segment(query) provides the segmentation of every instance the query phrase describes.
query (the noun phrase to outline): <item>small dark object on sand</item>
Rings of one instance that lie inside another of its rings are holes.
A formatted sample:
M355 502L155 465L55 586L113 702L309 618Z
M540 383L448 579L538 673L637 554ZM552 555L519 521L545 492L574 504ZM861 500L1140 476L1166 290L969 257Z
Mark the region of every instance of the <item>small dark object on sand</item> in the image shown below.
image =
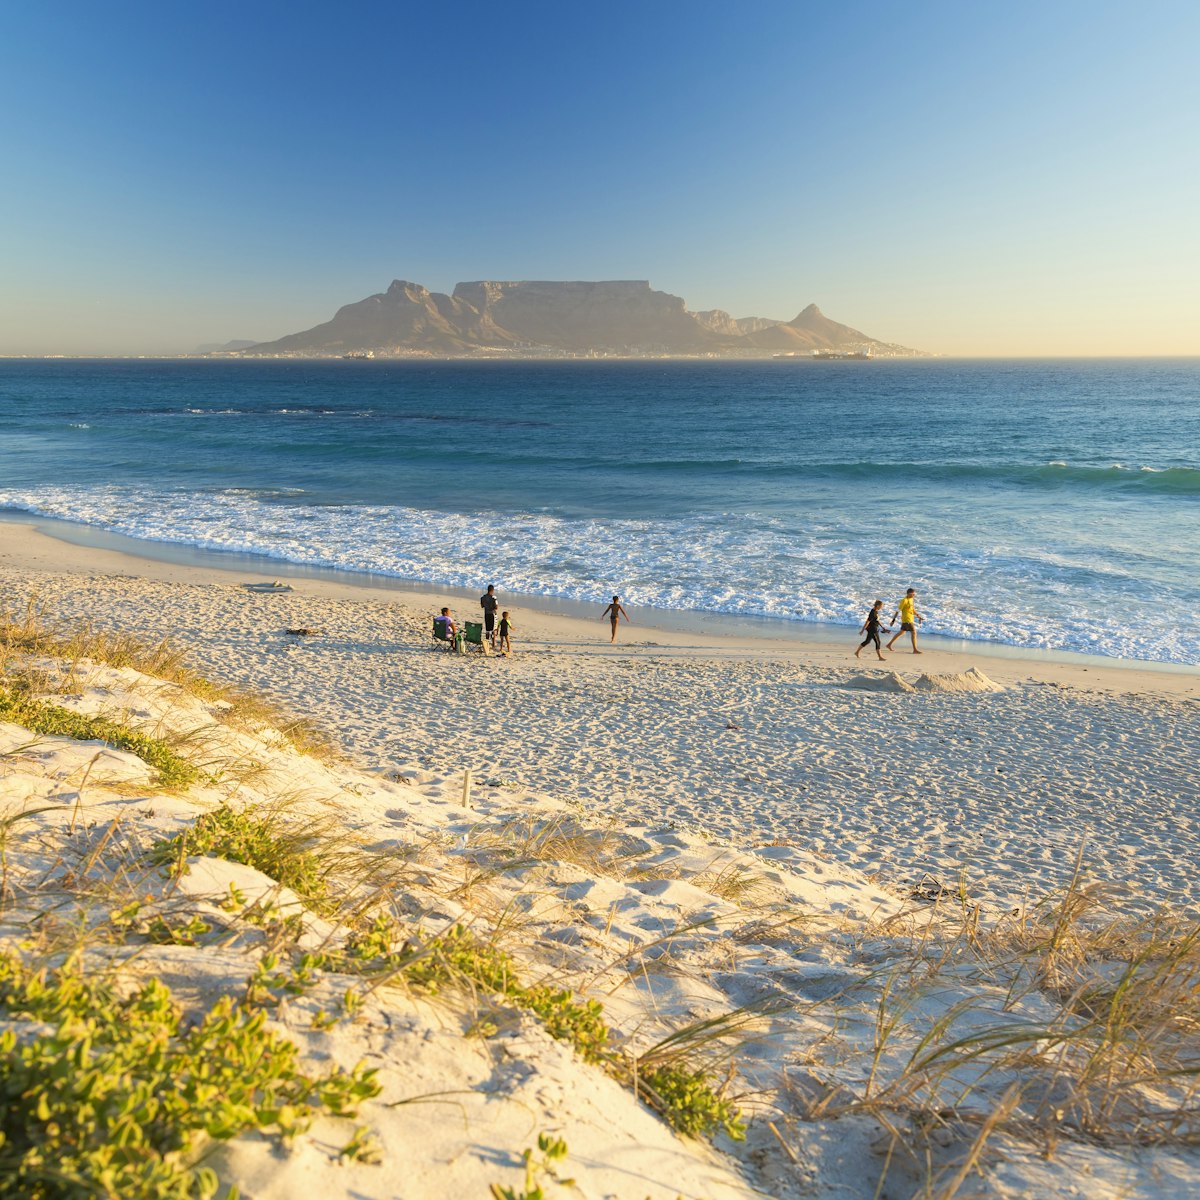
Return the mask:
M304 627L302 628L290 628L285 630L286 634L299 637L312 637L321 635L322 631L315 628Z
M914 885L910 893L910 899L928 902L933 902L958 894L952 889L947 887L927 872L918 883Z

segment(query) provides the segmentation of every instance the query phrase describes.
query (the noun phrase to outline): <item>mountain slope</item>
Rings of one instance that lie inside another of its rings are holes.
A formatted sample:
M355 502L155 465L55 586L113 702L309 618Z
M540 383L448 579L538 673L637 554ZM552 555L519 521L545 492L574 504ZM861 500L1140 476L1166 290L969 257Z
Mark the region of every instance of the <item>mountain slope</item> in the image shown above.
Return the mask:
M858 330L827 318L815 304L810 304L790 322L747 334L744 340L748 345L765 350L807 352L817 349L880 349L889 346Z
M473 281L458 284L450 296L409 281L395 279L387 291L340 308L331 320L308 330L249 347L241 353L251 356L332 356L350 354L455 356L482 353L528 354L549 356L603 354L634 356L665 355L763 356L773 352L806 352L816 349L870 348L877 353L912 353L827 318L812 304L789 323L775 323L763 318L737 319L720 310L690 313L683 298L652 289L648 281Z

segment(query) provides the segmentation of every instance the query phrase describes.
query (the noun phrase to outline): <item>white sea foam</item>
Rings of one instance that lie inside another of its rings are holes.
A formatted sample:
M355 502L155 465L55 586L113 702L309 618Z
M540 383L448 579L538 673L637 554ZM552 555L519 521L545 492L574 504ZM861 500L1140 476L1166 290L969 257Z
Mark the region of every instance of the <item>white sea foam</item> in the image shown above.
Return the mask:
M1116 657L1187 663L1200 660L1200 637L1184 599L1166 600L1158 593L1133 594L1131 581L1110 567L1101 548L1088 560L1077 547L1015 552L998 548L969 550L940 543L898 544L891 528L849 539L837 526L814 523L799 531L777 520L743 514L633 520L568 519L544 514L462 514L383 506L318 506L296 503L294 492L236 489L200 493L46 488L34 492L0 491L0 505L77 521L135 538L264 556L309 565L376 573L419 582L471 587L494 579L507 591L596 602L617 590L633 605L783 618L857 627L871 601L879 595L890 606L906 585L918 584L926 632L1033 648L1074 650Z

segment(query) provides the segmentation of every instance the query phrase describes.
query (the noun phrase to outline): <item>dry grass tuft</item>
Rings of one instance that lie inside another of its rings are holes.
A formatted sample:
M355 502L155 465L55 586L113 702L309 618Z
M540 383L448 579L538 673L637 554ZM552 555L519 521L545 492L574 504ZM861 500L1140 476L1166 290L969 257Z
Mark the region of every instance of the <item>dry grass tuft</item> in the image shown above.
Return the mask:
M977 1165L986 1142L997 1137L1030 1145L1046 1156L1064 1141L1114 1148L1200 1145L1200 926L1166 910L1142 918L1114 915L1105 906L1105 890L1084 882L1078 869L1070 886L1060 896L984 928L967 909L937 933L926 931L881 981L863 1082L849 1085L834 1069L824 1086L792 1097L807 1120L858 1114L876 1118L913 1159L933 1162L939 1157L930 1147L972 1143L958 1166L930 1166L928 1195L954 1196ZM948 1005L944 997L951 987L961 999Z
M753 906L766 887L766 882L761 875L738 863L728 863L722 866L715 862L710 868L689 880L692 885L705 891L717 898L742 907Z
M0 611L0 668L11 678L19 678L23 690L33 695L80 690L89 663L103 663L116 668L129 668L181 689L203 701L219 706L219 720L230 727L254 733L269 729L277 731L294 749L324 762L340 761L343 757L332 739L312 719L298 717L267 698L209 680L186 663L186 651L168 639L149 643L130 634L99 629L89 624L61 626L51 622L35 595L30 597L23 608ZM24 660L43 658L59 660L54 670Z
M279 733L293 749L325 763L344 761L344 756L333 739L312 718L296 716L274 701L253 693L226 688L222 694L228 705L221 711L221 722L233 728L252 733L273 730Z
M0 611L0 653L51 657L64 661L71 673L77 673L83 661L103 662L117 668L131 668L183 688L204 699L221 699L225 692L186 665L184 650L167 639L154 643L148 643L130 634L102 630L90 625L58 626L49 621L36 596L30 596L23 610Z
M550 862L567 863L597 875L622 875L631 855L641 852L641 848L631 851L622 837L616 831L586 828L571 816L551 816L520 817L498 825L473 831L469 839L470 849L484 853L497 870L510 871Z

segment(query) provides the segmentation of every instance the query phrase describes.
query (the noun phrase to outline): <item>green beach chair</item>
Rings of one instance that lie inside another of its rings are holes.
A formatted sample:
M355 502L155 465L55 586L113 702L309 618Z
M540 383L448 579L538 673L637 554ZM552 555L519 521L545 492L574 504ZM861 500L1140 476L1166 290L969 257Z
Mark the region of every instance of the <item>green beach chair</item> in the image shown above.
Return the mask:
M485 655L489 654L489 648L483 636L483 624L479 622L468 622L464 622L464 640L466 644L478 646Z

